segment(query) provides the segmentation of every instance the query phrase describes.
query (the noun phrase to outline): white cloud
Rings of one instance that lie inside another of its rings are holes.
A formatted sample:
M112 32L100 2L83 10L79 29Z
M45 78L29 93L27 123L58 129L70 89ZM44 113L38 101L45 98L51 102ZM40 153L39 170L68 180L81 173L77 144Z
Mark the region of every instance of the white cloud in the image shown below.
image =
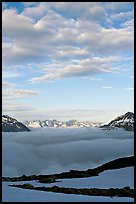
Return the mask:
M102 54L111 55L111 54L124 52L124 53L130 50L133 50L133 46L134 41L133 36L133 27L130 28L132 28L131 30L127 28L126 27L121 29L111 28L109 29L103 28L99 26L95 26L92 30L88 30L81 33L78 37L79 41L85 45L90 51L93 50L93 53L96 54ZM88 22L84 22L84 26L82 22L81 28L85 26L89 27L89 25L87 26ZM91 25L90 28L92 27Z
M38 34L38 33L34 31L33 25L33 21L29 18L21 14L17 14L15 10L10 10L12 9L8 10L4 10L3 12L2 25L3 35L12 39L13 41L12 43L4 42L3 45L3 58L4 62L8 63L9 62L16 64L16 62L20 62L20 65L22 61L27 60L30 58L30 60L34 59L34 57L38 56L40 57L41 52L42 54L42 49L40 49L40 43L38 46L36 41ZM12 23L15 22L17 23Z
M120 71L120 69L114 68L109 63L120 60L120 58L116 57L103 58L97 57L92 57L94 58L79 60L74 60L69 64L65 66L64 65L63 63L61 66L61 62L56 68L49 69L45 69L46 74L44 76L38 77L33 78L28 81L35 82L43 82L50 81L62 78L79 77L86 77L101 73L115 73L119 71ZM59 68L60 67L62 68Z
M101 78L91 77L90 78L90 79L96 81L94 80L98 81L103 80Z
M114 87L110 86L104 86L101 88L106 89L112 89Z
M22 76L21 74L16 71L11 70L13 71L4 71L3 69L2 73L2 77L3 79L10 78L14 78Z
M17 103L17 101L26 98L28 98L36 96L40 93L39 92L34 90L20 89L17 88L17 84L13 83L5 82L7 81L2 81L2 110L3 114L7 114L11 113L11 115L15 113L16 112L20 113L20 112L24 113L24 112L28 114L28 111L34 111L35 109L30 105L23 102L21 103Z
M12 87L13 88L17 85L15 83L11 83L4 81L2 83L2 87L5 88L11 88Z
M117 88L113 90L120 90L125 91L123 90L130 91L134 91L134 87L131 87L127 88ZM109 89L109 90L114 88L111 86L103 86L102 89Z
M130 91L134 91L134 88L132 87L128 88L126 88L123 90Z
M130 30L130 31L134 29L134 19L132 19L130 20L126 21L120 25L123 27L125 27Z
M23 14L32 18L38 19L43 17L49 10L54 10L59 13L63 12L66 13L69 11L70 15L75 15L79 18L82 18L87 17L93 20L97 21L101 21L101 18L105 17L105 9L103 5L103 3L89 2L40 2L40 3L35 6L36 7L31 7L25 8ZM29 7L29 4L28 5Z
M134 75L132 75L128 77L131 79L134 79Z
M128 132L123 130L118 130L111 131L109 136L109 131L104 131L99 129L89 128L80 128L72 129L74 128L66 129L46 128L42 129L33 130L27 133L26 132L18 133L3 133L2 136L2 157L3 176L19 176L25 174L24 175L57 173L58 172L67 171L71 169L85 170L86 169L95 167L105 162L125 156L134 155L134 148L134 136L132 132ZM12 168L12 172L10 171Z
M3 115L4 115L6 114L7 116L7 113L12 116L12 115L16 114L16 112L20 113L24 113L24 110L26 113L26 110L28 114L29 111L34 111L35 109L30 105L23 103L13 103L5 102L4 104L3 102L2 109Z
M134 2L106 2L105 7L106 8L113 12L118 12L116 13L125 12L129 10L127 9L132 10L134 7Z
M36 91L31 90L17 89L9 88L11 89L5 90L4 90L2 95L3 101L6 100L10 100L22 98L27 98L33 96L38 95L38 92Z
M13 93L14 94L13 98L19 98L30 97L36 95L38 95L38 92L33 90L28 90L20 89L18 90L14 90Z
M26 7L23 12L23 15L33 18L37 18L35 19L39 18L38 19L44 16L48 10L49 10L52 3L53 2L41 2L34 5L32 6L34 7L27 7L30 6L30 2L28 2L26 3L25 1L25 5ZM33 1L32 3L34 3Z
M15 100L21 98L27 98L29 97L38 95L39 92L34 90L21 89L17 89L17 84L13 83L8 83L10 82L3 81L2 84L2 102L5 103L5 101L10 100Z
M40 20L39 19L46 15L49 10L51 11L53 10L57 12L57 13L61 13L62 15L67 17L67 11L69 11L68 14L69 12L68 16L74 16L76 20L77 19L90 19L88 20L99 22L100 24L104 22L102 21L109 21L109 11L111 11L113 18L115 13L115 17L117 11L117 15L122 12L122 13L126 12L129 17L129 13L133 8L133 3L127 2L119 3L121 2L109 2L111 3L105 2L27 2L25 3L24 1L24 4L27 8L24 9L23 14L27 16L36 19ZM129 12L128 9L130 6L130 10Z
M15 10L11 9L3 10L3 24L2 22L3 35L12 39L12 43L10 42L3 42L3 63L25 63L25 64L34 62L39 61L43 61L53 59L59 59L66 57L67 61L74 57L86 57L89 55L97 56L102 55L109 55L126 53L129 51L133 50L133 26L128 27L128 23L122 28L105 28L93 21L85 19L69 19L52 10L48 10L46 14L36 22L23 14L17 14ZM96 7L91 7L91 9L97 10ZM28 9L33 9L38 7L30 8Z
M104 20L106 20L107 16L107 14L105 8L101 5L97 4L93 6L90 6L85 13L85 17L89 17L88 18L97 22L97 21L100 22L101 22L102 18Z
M21 14L17 14L16 10L14 9L6 9L8 10L4 10L2 14L2 20L3 26L2 24L3 35L7 36L10 35L9 36L14 38L16 37L23 38L24 34L24 30L28 36L29 32L31 32L31 27L33 23L32 19L28 18L29 17L24 16ZM17 22L15 23L12 22ZM9 30L9 33L8 32Z
M73 47L73 49L71 45L71 47L67 47L66 49L66 46L61 48L61 50L56 51L55 55L61 58L65 58L63 57L67 56L65 57L70 56L76 56L74 57L79 56L85 56L89 54L89 51L85 49L82 49L78 47ZM62 49L64 48L64 50Z
M126 19L133 19L134 17L134 10L131 10L131 11L116 13L111 15L111 19L115 20Z

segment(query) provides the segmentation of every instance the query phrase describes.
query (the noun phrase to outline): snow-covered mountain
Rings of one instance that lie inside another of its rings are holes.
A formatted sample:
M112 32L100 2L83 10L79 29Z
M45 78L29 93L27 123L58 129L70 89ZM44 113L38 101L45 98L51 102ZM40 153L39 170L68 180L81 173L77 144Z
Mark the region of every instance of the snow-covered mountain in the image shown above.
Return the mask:
M125 113L125 114L118 117L113 120L107 124L100 127L103 128L108 128L108 129L116 127L121 128L123 128L128 131L133 131L134 129L134 113L130 112L129 112Z
M83 121L71 120L64 122L56 120L52 120L46 119L48 120L41 121L41 120L25 121L24 124L28 127L38 128L43 127L41 128L52 127L60 128L75 127L85 127L100 126L100 123L98 123L87 121Z
M22 123L17 121L17 120L13 118L8 116L9 115L3 115L2 118L2 131L5 132L19 132L28 131L26 132L30 131L28 127L27 127L23 124Z

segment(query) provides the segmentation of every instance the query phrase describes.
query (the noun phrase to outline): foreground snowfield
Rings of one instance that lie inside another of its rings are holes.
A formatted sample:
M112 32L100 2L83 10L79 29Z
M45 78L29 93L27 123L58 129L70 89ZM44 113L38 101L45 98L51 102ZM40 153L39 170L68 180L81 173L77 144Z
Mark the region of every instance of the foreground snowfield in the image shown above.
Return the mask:
M125 156L129 156L134 154L134 133L122 130L122 129L107 131L102 130L98 128L71 128L65 129L47 128L45 129L35 129L30 132L14 133L3 133L2 140L2 149L3 153L2 168L3 166L2 172L3 176L14 176L38 174L47 174L65 171L72 169L83 170L94 167L114 159ZM58 193L34 191L24 189L20 189L13 187L9 187L8 184L14 184L9 182L3 182L2 187L2 201L5 202L74 202L134 202L134 199L130 198L120 198L116 197L112 198L108 197L99 197L79 195L69 195ZM117 188L115 187L121 188L127 186L134 188L134 169L131 167L122 169L105 171L97 177L76 179L64 179L54 184L48 184L45 186L52 186L56 185L61 187L84 188ZM27 183L31 183L35 186L42 186L45 184L40 184L35 181L27 182ZM24 182L15 182L18 183L26 183Z
M73 202L125 202L134 202L134 200L135 199L122 197L123 198L115 197L112 198L108 197L101 197L103 196L97 197L93 196L75 195L70 195L58 193L47 192L35 191L17 188L7 186L14 183L10 182L3 182L2 187L2 196L3 194L2 201L5 202L68 202L66 201ZM67 179L59 180L60 182L49 184L42 184L35 181L18 182L14 182L15 184L19 184L30 183L35 186L43 186L50 187L56 185L62 187L84 188L89 188L93 187L100 188L112 188L110 187L116 188L116 187L120 188L125 186L129 186L134 189L134 169L133 167L129 167L127 168L115 170L109 170L100 174L98 177L89 178L71 179Z
M7 183L4 183L2 189L2 202L134 202L134 199L130 198L122 198L114 197L116 198L104 197L100 196L100 197L91 196L77 195L70 195L58 193L46 192L35 191L23 189L13 188L7 186Z

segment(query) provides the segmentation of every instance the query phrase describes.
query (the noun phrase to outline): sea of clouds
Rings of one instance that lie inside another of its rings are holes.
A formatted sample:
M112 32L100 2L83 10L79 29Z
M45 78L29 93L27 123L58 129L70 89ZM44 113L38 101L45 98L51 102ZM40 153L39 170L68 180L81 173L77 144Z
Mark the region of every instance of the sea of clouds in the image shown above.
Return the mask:
M2 134L2 176L16 176L37 174L45 174L56 173L72 169L83 170L95 167L103 163L120 157L134 155L134 133L130 131L126 131L122 129L110 130L106 131L99 128L69 128L65 129L61 128L40 128L38 129L31 129L31 132L5 133Z

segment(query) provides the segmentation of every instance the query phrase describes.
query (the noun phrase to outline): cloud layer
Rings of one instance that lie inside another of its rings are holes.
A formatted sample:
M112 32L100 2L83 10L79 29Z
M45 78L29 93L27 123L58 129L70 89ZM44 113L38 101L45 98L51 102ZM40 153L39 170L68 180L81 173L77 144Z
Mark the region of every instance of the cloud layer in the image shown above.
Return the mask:
M61 64L56 64L57 68L53 68L53 65L49 65L51 69L45 69L46 74L44 76L40 77L33 78L29 81L34 82L42 82L51 81L57 79L63 78L78 77L85 77L102 73L115 73L120 70L119 69L110 67L110 63L120 60L120 58L116 57L103 58L97 57L93 57L93 58L82 60L73 60L73 62L71 62L71 65L66 65L59 63ZM58 68L58 67L62 67L63 68Z
M94 128L75 129L71 128L67 129L45 128L47 129L39 129L33 130L29 133L3 133L3 142L2 146L3 156L2 162L3 172L3 176L18 176L24 174L28 175L31 174L50 173L54 173L68 170L73 169L87 169L98 165L110 160L120 157L124 156L133 155L133 133L122 130L106 131Z
M108 12L109 6L102 3L88 3L90 2L76 4L71 2L67 4L62 2L53 4L41 2L40 4L35 4L31 7L26 8L19 15L15 9L9 9L3 10L2 26L3 32L3 64L19 64L38 63L42 61L49 61L52 65L52 60L62 61L70 62L66 66L56 69L52 69L44 75L40 77L31 79L34 82L40 81L41 82L60 78L78 76L88 76L99 73L107 72L112 68L110 63L103 67L103 57L108 62L110 56L122 56L127 55L128 52L132 51L134 46L133 17L133 9L127 12L123 12L119 14L115 14L108 16ZM103 26L101 19L108 24L108 18L110 17L111 21L114 19L125 16L126 15L125 21L121 24L119 28L108 26L110 27ZM72 16L75 11L76 17L81 16L77 19L72 17L68 18L61 13L69 8L72 8ZM82 16L81 14L86 9L86 14ZM39 19L35 19L35 15L39 15ZM73 63L73 59L77 59L77 63ZM98 60L93 56L99 56ZM115 10L115 4L112 9Z
M13 83L9 83L5 81L3 81L2 86L3 89L2 94L3 101L8 100L6 101L13 99L11 100L21 98L27 98L33 96L38 95L38 92L34 90L33 90L17 89L16 86L17 85Z

